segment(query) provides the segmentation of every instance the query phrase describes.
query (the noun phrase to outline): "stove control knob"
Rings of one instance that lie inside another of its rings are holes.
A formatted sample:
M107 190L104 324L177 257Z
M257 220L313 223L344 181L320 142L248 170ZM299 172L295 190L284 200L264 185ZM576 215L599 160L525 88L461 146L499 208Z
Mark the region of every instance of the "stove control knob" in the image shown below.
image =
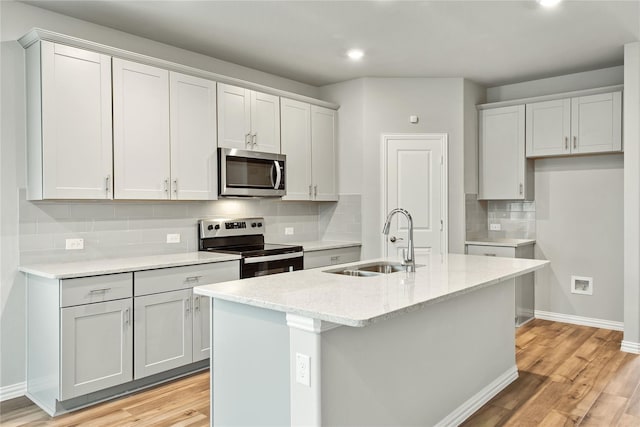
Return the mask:
M216 229L214 230L219 230L220 229L220 225L218 224L216 224L214 228Z
M262 223L260 222L258 222L257 226L260 227L262 227Z
M213 228L213 225L208 225L207 229L209 230L213 230L214 226Z
M254 222L254 223L251 224L251 227L254 228L258 225Z

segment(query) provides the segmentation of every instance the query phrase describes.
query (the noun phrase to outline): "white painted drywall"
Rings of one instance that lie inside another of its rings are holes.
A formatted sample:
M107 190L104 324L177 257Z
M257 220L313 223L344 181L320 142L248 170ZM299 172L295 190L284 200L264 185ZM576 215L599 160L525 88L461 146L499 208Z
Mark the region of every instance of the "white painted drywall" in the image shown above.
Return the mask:
M486 98L486 88L472 81L465 79L463 88L464 92L464 183L464 192L470 194L478 194L478 115L476 105L484 103Z
M623 106L623 142L625 150L624 159L625 164L624 173L624 340L631 343L640 343L640 122L640 42L636 42L625 45L624 82L625 86Z
M547 159L536 159L535 164L536 239L536 258L549 259L552 266L536 276L536 288L535 309L540 310L614 321L622 321L623 303L623 174L623 154ZM487 89L487 101L491 102L619 84L623 84L621 66ZM569 293L570 275L594 276L594 294L590 296ZM629 96L625 88L625 99Z
M459 78L367 78L323 87L321 92L324 99L340 102L339 116L340 120L339 147L352 143L359 144L359 135L362 134L361 149L347 150L341 147L339 170L343 173L340 180L340 191L356 191L359 187L362 195L362 227L363 259L382 255L381 236L382 224L385 214L382 210L381 189L382 182L381 155L381 135L385 133L448 133L449 154L449 252L463 253L465 228L464 217L464 122L463 79ZM409 115L418 115L419 121L415 125L409 122ZM347 120L342 114L343 109L349 113ZM362 120L359 122L360 108L362 108Z

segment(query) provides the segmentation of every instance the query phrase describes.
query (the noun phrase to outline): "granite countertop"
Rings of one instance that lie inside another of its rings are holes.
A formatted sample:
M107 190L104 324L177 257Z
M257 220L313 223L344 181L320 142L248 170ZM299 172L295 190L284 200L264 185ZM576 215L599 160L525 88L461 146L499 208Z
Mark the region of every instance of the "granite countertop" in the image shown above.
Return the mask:
M234 260L239 260L241 256L230 254L199 252L182 253L123 258L110 258L71 262L49 263L23 265L18 268L21 272L51 279L64 279L127 272L181 266L203 264Z
M290 244L298 245L302 246L305 252L311 252L315 251L335 249L361 246L361 242L347 241L341 241L321 240L316 241L312 241L292 242L285 243Z
M199 286L193 289L196 294L317 319L348 326L362 327L386 318L490 285L539 269L547 265L550 261L510 258L499 258L449 254L444 256L432 255L428 258L427 266L418 267L415 273L398 272L367 277L357 277L326 273L327 270L384 260L372 260L321 268Z
M523 246L532 245L536 243L536 239L525 239L503 238L475 238L477 239L469 240L465 241L465 244L470 245L490 246L513 247L519 247Z

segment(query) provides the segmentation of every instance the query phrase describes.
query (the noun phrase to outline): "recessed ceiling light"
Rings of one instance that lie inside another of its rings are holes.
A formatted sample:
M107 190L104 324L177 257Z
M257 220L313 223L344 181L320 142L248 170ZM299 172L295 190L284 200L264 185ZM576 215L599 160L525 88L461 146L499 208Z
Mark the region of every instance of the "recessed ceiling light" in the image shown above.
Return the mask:
M553 7L560 3L563 0L537 0L537 1L541 6L549 8Z
M348 51L347 50L347 55L350 59L355 60L359 60L364 56L364 52L362 50L358 49L352 49Z

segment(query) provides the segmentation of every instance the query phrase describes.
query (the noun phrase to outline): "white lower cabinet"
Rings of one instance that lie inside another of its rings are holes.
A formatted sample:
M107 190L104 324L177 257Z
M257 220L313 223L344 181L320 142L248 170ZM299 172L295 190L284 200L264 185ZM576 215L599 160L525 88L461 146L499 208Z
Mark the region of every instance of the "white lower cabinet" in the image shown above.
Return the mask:
M131 381L133 377L132 360L133 351L132 308L132 298L70 307L61 309L61 400L66 400Z
M312 251L304 253L304 269L308 269L328 266L353 262L360 261L361 246L355 246L354 247L350 247Z
M135 298L134 306L135 362L135 379L141 378L188 364L192 362L192 340L191 289L184 289L176 291L144 296Z
M193 348L192 353L194 362L207 359L210 357L210 306L208 297L197 295L193 295Z

